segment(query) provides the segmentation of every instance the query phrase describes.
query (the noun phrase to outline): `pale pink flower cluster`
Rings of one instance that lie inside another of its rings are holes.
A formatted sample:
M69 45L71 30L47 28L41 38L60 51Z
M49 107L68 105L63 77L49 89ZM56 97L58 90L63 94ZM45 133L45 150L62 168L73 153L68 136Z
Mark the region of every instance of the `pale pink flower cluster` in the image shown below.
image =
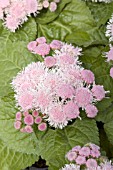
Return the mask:
M112 42L113 42L113 13L111 17L111 18L108 23L107 25L106 32L106 36L109 37L109 41Z
M110 43L110 50L109 51L105 53L105 57L107 58L107 62L111 62L112 64L113 60L113 47ZM110 75L113 79L113 67L111 67L110 71Z
M41 114L37 111L35 110L31 112L26 111L24 112L18 112L17 111L16 116L14 124L15 129L20 130L20 132L32 133L33 131L33 126L37 126L35 127L40 131L45 131L47 129L47 125L44 120L42 114Z
M45 120L49 122L50 125L56 128L62 128L67 125L68 121L80 117L80 113L79 109L81 108L86 111L87 117L94 118L97 114L98 110L94 104L98 101L101 101L105 96L105 91L102 85L95 85L95 79L94 75L90 70L86 70L82 67L80 61L79 63L78 58L81 54L81 48L75 47L61 42L57 40L54 40L49 44L46 43L46 39L43 37L39 37L36 41L28 43L28 49L32 52L36 54L40 55L44 58L44 62L31 63L25 68L13 79L12 83L15 93L15 97L17 102L17 106L21 108L19 109L22 111L36 110L40 112L44 115Z
M73 148L66 154L66 159L67 157L68 161L72 162L72 164L66 165L65 166L65 167L60 170L72 170L74 169L70 167L74 167L75 165L75 169L74 170L79 169L80 170L81 168L81 166L85 168L82 169L87 170L113 170L113 166L110 160L109 162L106 157L101 156L100 149L100 147L94 144L90 143L82 147L78 145ZM78 166L78 169L77 168Z
M16 29L20 27L26 20L27 22L28 17L32 15L30 14L34 14L35 17L38 12L44 8L49 8L50 11L53 12L57 9L57 4L58 2L59 4L60 0L57 2L55 0L51 2L50 2L47 0L41 0L43 1L37 0L0 0L0 20L1 18L4 22L4 24L10 31L15 32Z
M98 166L98 162L95 160L100 157L100 147L97 146L97 145L90 143L92 144L86 144L86 145L82 147L78 145L79 146L76 146L66 154L66 158L71 162L73 162L78 165L80 165L78 166L84 165L88 168L93 168L91 167L96 168Z

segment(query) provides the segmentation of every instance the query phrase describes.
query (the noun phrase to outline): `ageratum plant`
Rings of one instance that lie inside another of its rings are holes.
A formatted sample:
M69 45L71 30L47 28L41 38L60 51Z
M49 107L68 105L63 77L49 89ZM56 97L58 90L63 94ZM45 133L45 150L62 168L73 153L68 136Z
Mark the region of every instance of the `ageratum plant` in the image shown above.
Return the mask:
M113 12L113 2L109 0L109 3L101 2L95 2L79 0L63 0L47 1L40 1L43 5L43 9L39 6L37 11L37 5L33 6L36 10L33 12L27 13L25 8L22 1L13 1L0 1L2 5L1 13L2 19L0 22L0 161L0 169L16 170L20 170L32 165L34 162L39 160L39 156L46 160L49 170L58 170L64 168L70 170L69 168L79 169L86 165L80 165L73 161L69 161L65 155L75 146L86 147L86 143L92 143L99 147L99 152L104 158L108 157L109 160L103 160L99 161L98 158L94 159L97 163L100 169L106 166L112 169L112 164L113 152L113 94L113 80L110 76L110 71L112 63L112 43L111 39L112 35L112 20L110 20ZM13 15L15 21L14 12L16 17L26 14L24 18L19 19L19 25L12 25L16 22L10 22L11 29L6 26L6 18ZM2 6L9 2L8 8ZM86 161L93 158L90 154ZM50 6L51 3L55 5L51 9ZM12 3L13 4L13 10L10 9ZM88 165L92 165L91 159ZM14 5L18 3L19 8ZM31 1L38 4L38 1ZM18 11L24 10L18 14ZM110 61L110 65L106 60ZM81 163L81 158L78 162ZM110 57L105 58L106 55ZM109 55L109 50L111 50Z

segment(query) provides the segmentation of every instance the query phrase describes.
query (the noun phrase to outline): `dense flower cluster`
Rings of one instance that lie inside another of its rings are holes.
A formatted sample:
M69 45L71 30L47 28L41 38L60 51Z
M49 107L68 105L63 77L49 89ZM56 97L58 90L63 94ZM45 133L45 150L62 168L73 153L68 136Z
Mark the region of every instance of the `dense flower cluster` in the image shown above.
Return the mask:
M113 13L111 17L111 18L108 23L107 25L106 36L109 37L109 41L112 42L113 42Z
M106 158L101 156L100 149L100 147L94 144L90 143L82 147L78 145L79 146L76 146L66 154L66 158L71 162L72 162L72 164L66 165L65 166L65 167L61 169L64 170L80 170L81 166L85 168L82 169L87 170L113 170L113 166L110 160L110 163Z
M110 46L110 50L109 51L105 53L105 57L107 58L107 62L113 62L113 46L111 44ZM113 67L111 67L110 71L110 75L113 79Z
M37 15L36 14L41 10L44 8L49 8L50 11L53 12L57 9L57 3L61 2L59 1L61 0L54 0L50 2L48 1L50 0L0 0L0 20L1 18L4 22L4 24L10 31L15 32L16 29L26 21L31 14Z
M16 114L16 118L14 124L15 129L22 131L20 132L32 133L33 131L33 126L34 124L37 125L39 131L45 131L47 129L47 125L43 119L42 113L41 115L38 111L33 110L35 111L30 112L32 113L26 111L24 112L17 112Z
M46 44L46 40L43 36L35 41L28 44L28 49L34 53L40 55L44 58L44 62L31 63L25 68L13 79L12 84L13 88L15 92L15 97L17 102L17 106L19 107L22 112L35 110L40 112L44 115L44 119L49 122L50 125L56 128L62 128L67 125L68 121L80 117L80 113L79 109L81 108L86 111L87 117L92 118L96 116L98 111L95 105L94 106L95 102L100 101L105 97L105 91L102 85L95 85L95 79L94 75L90 70L86 70L82 67L80 61L79 63L78 58L81 54L81 48L75 47L61 42L57 40L53 40L50 44Z

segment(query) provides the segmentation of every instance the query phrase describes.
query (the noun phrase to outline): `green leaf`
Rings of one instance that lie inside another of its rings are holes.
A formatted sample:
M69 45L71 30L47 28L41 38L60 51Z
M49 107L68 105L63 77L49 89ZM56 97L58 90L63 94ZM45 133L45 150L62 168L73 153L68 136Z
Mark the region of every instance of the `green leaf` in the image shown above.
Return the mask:
M113 2L111 3L109 3L105 4L107 3L102 3L98 4L98 3L87 2L87 4L89 7L95 20L97 23L97 25L98 27L102 25L106 24L106 23L111 16L113 12Z
M27 49L27 44L24 42L17 42L13 43L10 41L8 39L6 43L4 40L4 44L1 44L0 42L0 96L4 96L11 92L12 92L11 86L10 84L12 80L13 77L24 67L28 64L34 61L35 61L35 59L34 55L30 53Z
M22 133L17 130L14 127L15 115L17 111L17 109L15 107L15 100L13 99L13 95L9 94L9 95L2 98L0 102L0 137L9 148L15 149L15 151L18 151L23 153L27 153L31 154L31 153L39 155L38 154L39 146L37 137L36 137L35 133L30 134Z
M3 170L18 170L26 168L27 166L31 166L34 162L38 160L38 156L34 154L35 155L31 154L26 154L19 152L14 151L16 150L9 149L9 147L8 147L4 144L2 140L0 140L0 169Z
M52 22L45 25L43 24L38 24L38 37L43 35L44 36L50 41L50 40L55 39L63 40L63 42L68 34L74 33L73 30L74 29L79 29L83 28L82 31L87 31L91 29L96 26L95 23L95 22L88 7L86 6L85 2L78 0L72 0L72 2L68 4L56 19Z
M108 41L106 37L105 38L105 33L104 31L99 29L96 27L93 28L89 30L85 31L81 29L77 30L74 29L73 32L75 33L72 33L67 36L66 37L66 41L73 43L80 46L88 47L90 45L103 45L108 44Z
M50 22L51 22L57 18L60 13L67 4L71 2L71 0L61 0L61 1L58 5L57 10L52 13L50 10L45 10L41 11L41 12L36 18L36 22L40 24L46 24Z
M106 134L111 144L113 145L113 120L111 118L111 121L105 124L104 127Z
M11 42L24 41L28 43L30 41L34 40L36 37L37 32L37 28L35 20L31 17L30 17L26 23L25 21L24 25L23 23L21 28L20 26L18 31L17 29L15 33L13 33L11 32L4 27L2 25L2 21L0 21L0 44L2 44L2 45L8 41L9 40L13 41Z
M53 170L57 170L63 166L66 162L65 158L65 154L73 147L77 145L83 145L89 142L92 142L98 145L99 145L98 129L97 128L96 123L94 120L88 119L85 119L81 120L76 120L74 124L68 126L62 130L49 130L47 134L42 138L42 142L40 144L40 152L42 157L48 161L50 166L50 170L55 169Z

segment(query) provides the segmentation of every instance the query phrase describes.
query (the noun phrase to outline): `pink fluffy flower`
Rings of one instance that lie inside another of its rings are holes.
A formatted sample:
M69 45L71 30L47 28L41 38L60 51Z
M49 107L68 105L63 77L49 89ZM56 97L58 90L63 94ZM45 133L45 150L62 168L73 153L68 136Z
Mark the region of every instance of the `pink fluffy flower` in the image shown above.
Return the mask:
M74 86L72 86L68 84L61 84L58 89L57 91L57 95L64 99L69 98L70 98L74 95L75 91L73 87Z
M76 158L76 162L78 165L82 165L86 163L86 159L85 156L79 156Z
M35 118L35 122L36 124L40 124L42 121L42 120L41 116L39 116Z
M0 8L5 8L9 6L10 5L10 1L8 0L0 0Z
M25 116L24 121L25 124L29 125L33 125L34 121L33 116L29 114L30 115Z
M41 107L46 108L48 106L49 102L49 97L46 95L48 94L46 94L42 91L41 91L37 93L37 102L36 100L38 107L39 105L41 109Z
M66 117L66 115L59 106L55 106L57 107L52 107L49 113L49 119L50 125L54 126L53 125L56 127L58 127L59 123L60 125L61 123L63 128L63 125L67 124Z
M86 157L90 156L90 148L89 147L85 147L85 146L81 148L79 152L80 155L83 156L88 156Z
M51 2L49 8L51 12L54 12L57 8L57 4L55 2Z
M53 40L50 44L51 49L55 50L60 49L62 45L61 41L57 40Z
M19 104L22 108L24 110L32 109L33 97L32 95L28 93L24 93L22 96L21 95L18 101Z
M45 131L47 128L47 124L46 123L42 123L38 125L38 130L43 131Z
M16 120L21 120L22 118L22 113L21 112L17 112L16 115Z
M66 154L66 158L70 161L74 161L75 160L77 156L76 152L70 151Z
M87 168L94 168L95 169L98 165L97 166L97 161L96 160L91 158L92 159L88 159L86 163Z
M94 74L89 70L83 70L81 73L81 75L84 81L89 84L93 83L95 79Z
M15 129L17 129L17 130L21 128L21 122L19 121L15 121L14 124Z
M39 45L40 44L46 43L46 38L44 37L40 37L36 39L36 41Z
M30 51L34 51L35 47L36 49L37 43L36 41L31 41L27 46L28 50Z
M82 87L84 88L78 88L76 91L76 101L79 107L81 107L85 108L88 104L92 103L93 97L90 91L89 90L89 89Z
M26 127L25 125L25 132L30 133L34 132L33 131L33 128L31 126L27 125Z
M55 65L56 63L56 59L50 56L49 56L45 58L44 61L45 65L50 68L51 67Z
M98 85L94 85L92 89L93 96L99 101L101 101L104 97L105 99L105 91L103 87L104 86Z
M70 56L66 54L62 55L60 57L60 63L64 65L65 64L73 64L75 60L73 56Z
M32 13L36 14L35 13L37 12L38 8L38 4L37 0L25 0L25 8L26 12L30 15Z
M44 43L42 44L40 44L34 49L35 53L43 56L48 55L50 51L50 46L48 44Z
M106 56L107 58L108 63L111 59L113 62L113 47L111 47L110 51L109 51Z
M18 27L20 24L20 20L18 20L18 19L13 17L13 16L8 15L5 19L5 26L13 32L15 32L15 31Z
M87 105L85 109L86 111L87 117L93 118L97 115L98 111L98 109L96 108L97 107L92 104L88 104L90 105Z
M9 9L9 11L10 15L17 19L23 19L26 15L26 14L23 2L20 3L20 1L14 1L11 5Z
M64 106L63 111L66 115L68 119L73 119L78 117L80 113L79 110L79 108L74 102L70 101L65 105Z
M113 79L113 66L110 70L110 75Z

